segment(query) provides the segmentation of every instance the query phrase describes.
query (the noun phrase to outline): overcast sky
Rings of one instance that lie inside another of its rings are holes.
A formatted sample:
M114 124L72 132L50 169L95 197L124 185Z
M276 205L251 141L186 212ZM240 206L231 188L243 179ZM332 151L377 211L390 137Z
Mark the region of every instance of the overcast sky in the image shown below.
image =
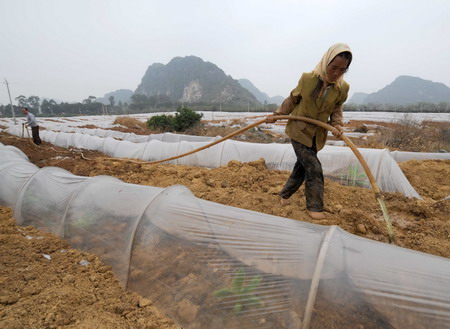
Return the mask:
M0 80L8 79L13 100L18 95L47 97L62 101L81 101L91 95L102 97L105 93L121 89L136 89L149 65L156 62L166 64L174 57L194 55L214 64L236 79L248 78L257 88L271 96L287 96L295 86L302 72L311 71L331 44L338 42L347 43L353 51L354 59L346 78L351 87L350 96L355 92L375 92L392 82L398 75L409 75L450 85L450 0L257 0L197 0L0 0ZM6 85L2 83L0 90L0 104L9 104Z

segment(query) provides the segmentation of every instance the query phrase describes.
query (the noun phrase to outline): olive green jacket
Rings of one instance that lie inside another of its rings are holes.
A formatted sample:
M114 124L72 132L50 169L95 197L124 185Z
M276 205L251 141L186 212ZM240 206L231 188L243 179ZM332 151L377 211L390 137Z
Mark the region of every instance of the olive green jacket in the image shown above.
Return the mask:
M311 95L320 79L312 73L303 73L297 86L285 100L280 108L274 114L285 115L302 116L331 124L332 126L343 125L342 105L346 100L348 95L349 85L345 81L339 90L335 85L329 85L322 96L316 100ZM309 147L313 146L313 137L316 136L316 145L317 151L321 150L324 146L327 138L327 130L301 121L289 120L286 126L286 134L292 139Z

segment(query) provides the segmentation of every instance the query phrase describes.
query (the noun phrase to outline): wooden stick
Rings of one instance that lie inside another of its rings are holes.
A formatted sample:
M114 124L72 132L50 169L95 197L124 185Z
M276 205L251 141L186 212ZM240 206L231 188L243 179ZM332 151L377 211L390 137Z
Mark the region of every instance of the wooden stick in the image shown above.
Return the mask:
M329 246L331 238L337 227L333 225L327 231L321 245L320 250L318 255L314 272L311 282L310 288L305 309L302 325L302 329L308 329L310 322L313 310L315 300L322 271Z

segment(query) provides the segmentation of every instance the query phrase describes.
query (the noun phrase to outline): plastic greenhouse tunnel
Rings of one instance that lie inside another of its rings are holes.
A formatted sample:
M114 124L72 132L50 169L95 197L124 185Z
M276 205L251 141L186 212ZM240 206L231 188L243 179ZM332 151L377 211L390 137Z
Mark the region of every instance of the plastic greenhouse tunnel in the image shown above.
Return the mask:
M43 130L40 134L42 140L61 147L73 147L98 151L112 157L120 158L139 159L147 161L158 161L182 154L204 146L217 139L208 137L171 134L161 134L144 136L145 141L134 142L127 140L118 140L103 134L94 135L79 133L56 132L49 130ZM225 165L232 160L243 162L256 161L263 157L268 168L276 170L291 170L296 162L296 157L291 144L273 144L251 143L231 140L226 141L197 153L169 162L174 164L206 167L213 168ZM321 161L325 176L344 185L351 185L368 188L370 187L370 182L362 167L350 148L326 145L324 149L317 155ZM363 149L359 150L370 168L381 191L390 192L399 192L408 197L422 198L411 185L390 153L387 149ZM12 135L21 136L21 129L16 126L11 126L5 131ZM109 131L111 136L121 136L125 138L124 133ZM101 129L89 129L97 132Z
M30 225L53 233L67 240L72 247L97 254L104 263L110 265L123 286L153 300L155 304L185 328L196 329L205 328L366 328L401 328L408 329L431 328L450 328L450 260L370 240L350 234L335 226L325 226L307 223L236 208L198 199L184 186L161 188L129 184L110 176L80 177L57 167L47 167L40 169L29 162L24 153L14 147L0 145L0 201L2 205L11 206L18 225Z

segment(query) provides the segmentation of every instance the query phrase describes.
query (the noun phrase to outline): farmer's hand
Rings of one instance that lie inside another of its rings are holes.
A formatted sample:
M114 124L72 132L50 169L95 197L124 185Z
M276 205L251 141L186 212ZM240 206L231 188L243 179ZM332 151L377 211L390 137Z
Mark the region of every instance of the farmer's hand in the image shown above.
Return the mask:
M274 112L273 114L267 116L266 119L266 123L274 123L278 120L273 117L278 115L280 115Z
M338 131L332 131L333 136L337 137L335 138L340 138L342 135L344 131L343 132L343 127L339 125L337 125L333 127Z

